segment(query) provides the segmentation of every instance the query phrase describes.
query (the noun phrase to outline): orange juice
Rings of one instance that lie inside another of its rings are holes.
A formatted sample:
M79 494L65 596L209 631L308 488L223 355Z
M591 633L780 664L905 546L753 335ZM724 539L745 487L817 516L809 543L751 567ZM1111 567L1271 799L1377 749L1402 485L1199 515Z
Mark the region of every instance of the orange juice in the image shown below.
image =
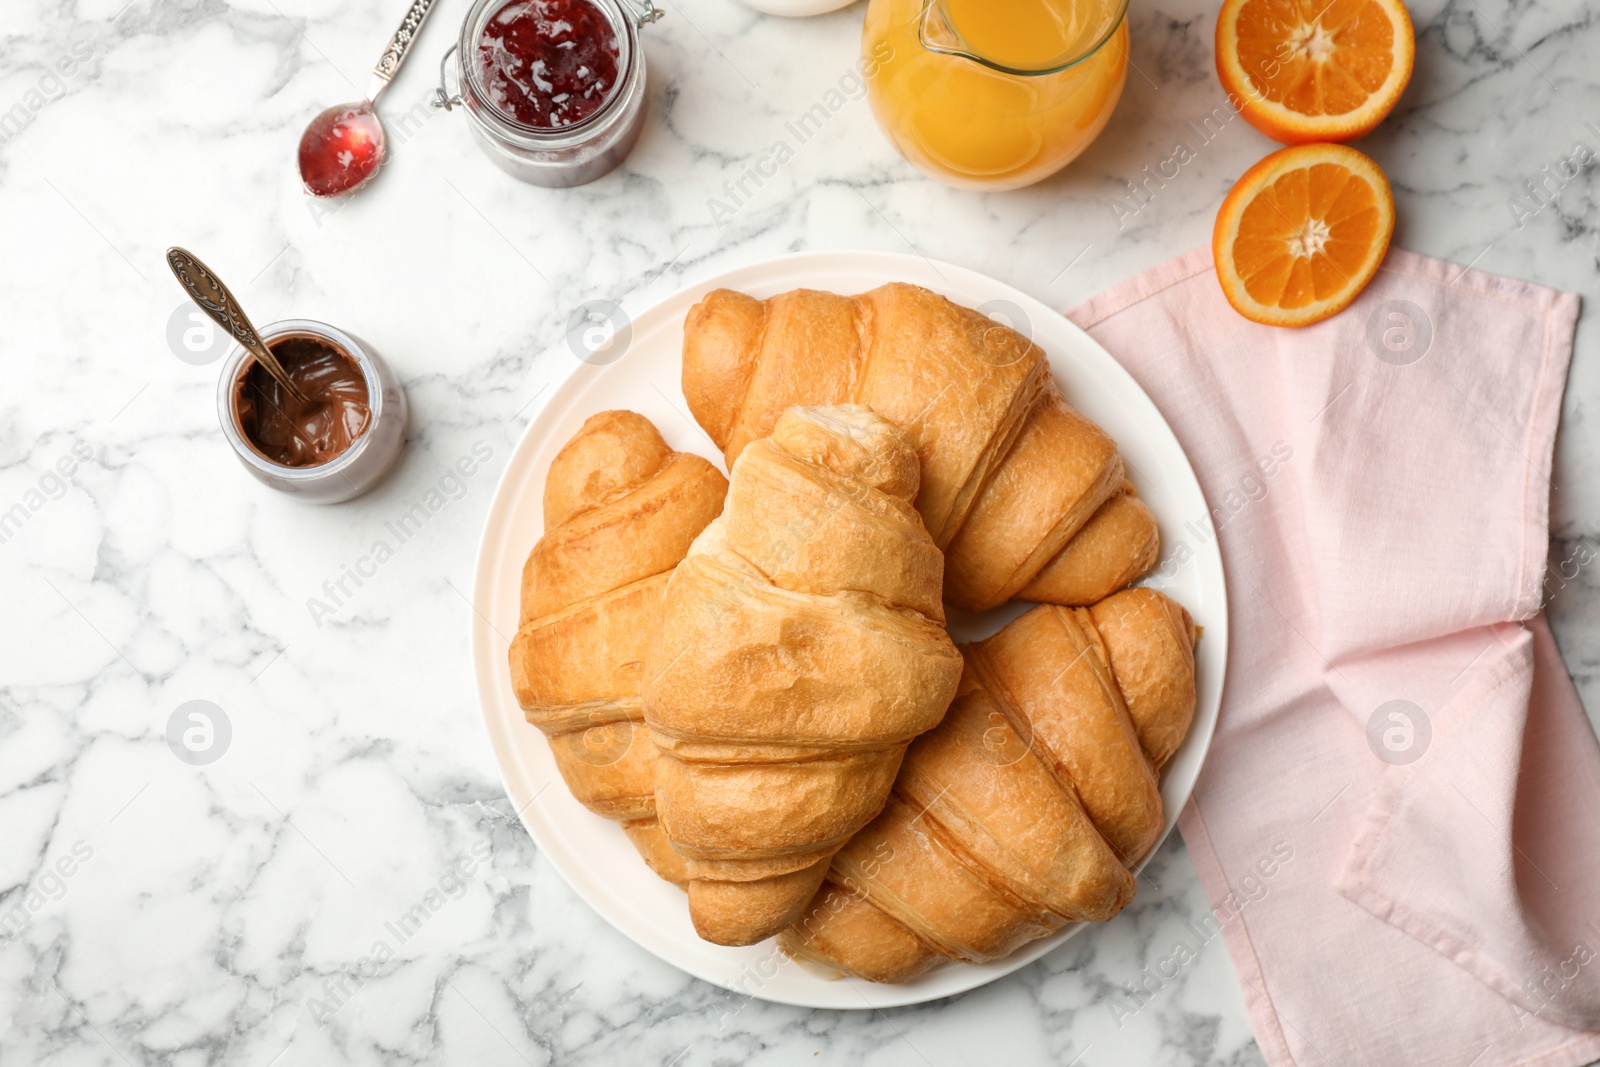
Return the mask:
M1046 178L1080 154L1103 129L1120 96L1127 75L1128 37L1124 0L871 0L865 19L863 49L869 99L877 121L899 151L924 172L954 185L991 189L1017 188Z

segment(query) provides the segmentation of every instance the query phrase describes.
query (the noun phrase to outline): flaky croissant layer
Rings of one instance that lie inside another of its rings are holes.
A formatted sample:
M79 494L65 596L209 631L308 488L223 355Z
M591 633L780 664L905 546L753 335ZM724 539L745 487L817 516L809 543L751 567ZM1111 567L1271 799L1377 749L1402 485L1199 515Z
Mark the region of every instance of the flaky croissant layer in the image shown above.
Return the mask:
M564 781L578 800L595 813L620 822L651 868L672 882L686 881L684 860L669 848L657 822L655 796L656 749L647 736L639 693L646 653L658 634L670 575L697 535L721 512L727 483L720 473L702 458L672 451L648 419L629 411L607 411L591 417L551 462L544 493L545 533L531 550L523 572L520 626L508 652L513 689L529 722L544 731Z
M943 596L958 607L983 611L1016 596L1053 603L1091 604L1155 565L1157 525L1123 480L1123 463L1113 440L1064 400L1041 349L1016 331L921 287L895 283L853 297L800 289L761 300L728 289L712 291L690 310L685 323L682 384L691 411L731 465L750 443L766 436L786 409L795 404L861 403L901 427L917 451L921 472L915 503L935 544L947 554ZM1098 532L1085 546L1075 544L1093 526ZM1095 522L1114 500L1118 502L1107 520Z
M958 695L939 727L912 743L885 810L834 856L824 885L803 916L780 935L779 944L789 955L874 981L904 982L947 958L976 963L997 959L1072 922L1108 920L1134 896L1133 866L1149 850L1164 823L1155 774L1188 732L1195 706L1194 625L1184 608L1153 589L1128 589L1084 610L1041 605L982 642L963 647L967 666Z
M658 747L656 797L662 828L688 866L691 916L702 937L724 944L754 943L787 926L815 892L835 851L882 808L909 741L938 723L955 691L962 660L942 627L942 558L912 504L920 482L917 458L899 428L862 407L791 410L734 462L726 512L699 536L668 584L661 633L646 661L642 709Z

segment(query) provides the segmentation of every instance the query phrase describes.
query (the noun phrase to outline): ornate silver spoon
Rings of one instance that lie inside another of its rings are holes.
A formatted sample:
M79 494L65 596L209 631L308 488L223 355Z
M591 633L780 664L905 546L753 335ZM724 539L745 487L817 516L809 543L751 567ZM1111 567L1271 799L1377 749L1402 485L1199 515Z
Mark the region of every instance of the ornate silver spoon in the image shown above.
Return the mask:
M262 342L255 328L234 296L217 276L191 253L175 245L167 250L167 261L174 275L193 301L238 342L255 356L261 364L292 396L304 403L307 399L266 344Z
M298 153L300 173L307 192L317 196L337 196L352 192L370 182L386 159L386 135L374 105L399 70L436 0L414 0L372 72L372 77L365 100L328 107L311 121L301 138Z

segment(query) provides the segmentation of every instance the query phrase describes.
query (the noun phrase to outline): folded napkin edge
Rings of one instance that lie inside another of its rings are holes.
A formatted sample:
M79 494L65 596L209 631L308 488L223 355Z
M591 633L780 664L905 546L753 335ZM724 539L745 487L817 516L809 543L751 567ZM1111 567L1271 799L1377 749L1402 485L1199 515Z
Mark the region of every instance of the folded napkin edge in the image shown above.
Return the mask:
M1240 914L1237 922L1223 923L1221 930L1232 963L1241 981L1241 993L1254 1035L1266 1061L1279 1067L1301 1067L1301 1062L1292 1054L1282 1028L1287 1019L1281 1016L1271 995L1244 916ZM1178 828L1209 903L1226 899L1230 889L1196 799L1192 796L1179 815ZM1585 1067L1600 1059L1600 1032L1580 1029L1571 1040L1538 1055L1501 1061L1480 1061L1470 1067ZM1372 911L1361 903L1363 910Z
M1443 260L1391 246L1379 270L1444 284L1448 288L1462 286L1488 299L1545 313L1552 313L1576 321L1581 300L1577 294ZM1215 269L1210 245L1201 245L1110 287L1070 309L1065 315L1077 325L1086 330L1145 300L1192 277Z
M1267 988L1265 973L1245 923L1244 915L1235 915L1237 921L1221 923L1220 930L1241 985L1240 989L1256 1040L1268 1062L1274 1064L1297 1064L1282 1029L1283 1021ZM1200 812L1197 798L1192 794L1179 815L1178 828L1209 903L1214 907L1232 892Z
M1387 768L1381 777L1351 839L1346 858L1334 879L1334 891L1383 922L1405 933L1457 965L1499 995L1532 1015L1546 1014L1551 1020L1580 1029L1591 1029L1592 1020L1562 1019L1544 1011L1496 963L1478 951L1463 937L1404 904L1396 895L1376 888L1377 873L1393 850L1388 835L1411 781L1430 771L1427 758L1408 766ZM1461 731L1471 729L1472 720L1503 686L1533 671L1532 635L1524 632L1520 649L1470 678L1467 685L1441 708L1431 709L1433 720L1448 727L1433 737L1432 751L1439 752Z
M1522 525L1521 568L1514 617L1526 620L1543 609L1545 572L1549 548L1549 505L1553 484L1554 453L1566 383L1574 351L1576 326L1580 307L1578 296L1539 286L1539 294L1548 299L1548 306L1543 308L1544 330L1539 376L1524 437L1524 521ZM1516 283L1525 289L1528 283Z

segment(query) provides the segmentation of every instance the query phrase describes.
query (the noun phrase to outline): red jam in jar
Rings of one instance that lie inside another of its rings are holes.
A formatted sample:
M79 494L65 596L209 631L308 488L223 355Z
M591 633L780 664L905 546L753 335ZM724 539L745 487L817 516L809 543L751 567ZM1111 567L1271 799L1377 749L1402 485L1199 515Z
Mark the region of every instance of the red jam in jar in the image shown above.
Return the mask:
M524 126L556 130L585 121L605 103L618 81L619 45L616 31L605 13L590 0L509 0L488 19L476 43L477 72L491 106Z

